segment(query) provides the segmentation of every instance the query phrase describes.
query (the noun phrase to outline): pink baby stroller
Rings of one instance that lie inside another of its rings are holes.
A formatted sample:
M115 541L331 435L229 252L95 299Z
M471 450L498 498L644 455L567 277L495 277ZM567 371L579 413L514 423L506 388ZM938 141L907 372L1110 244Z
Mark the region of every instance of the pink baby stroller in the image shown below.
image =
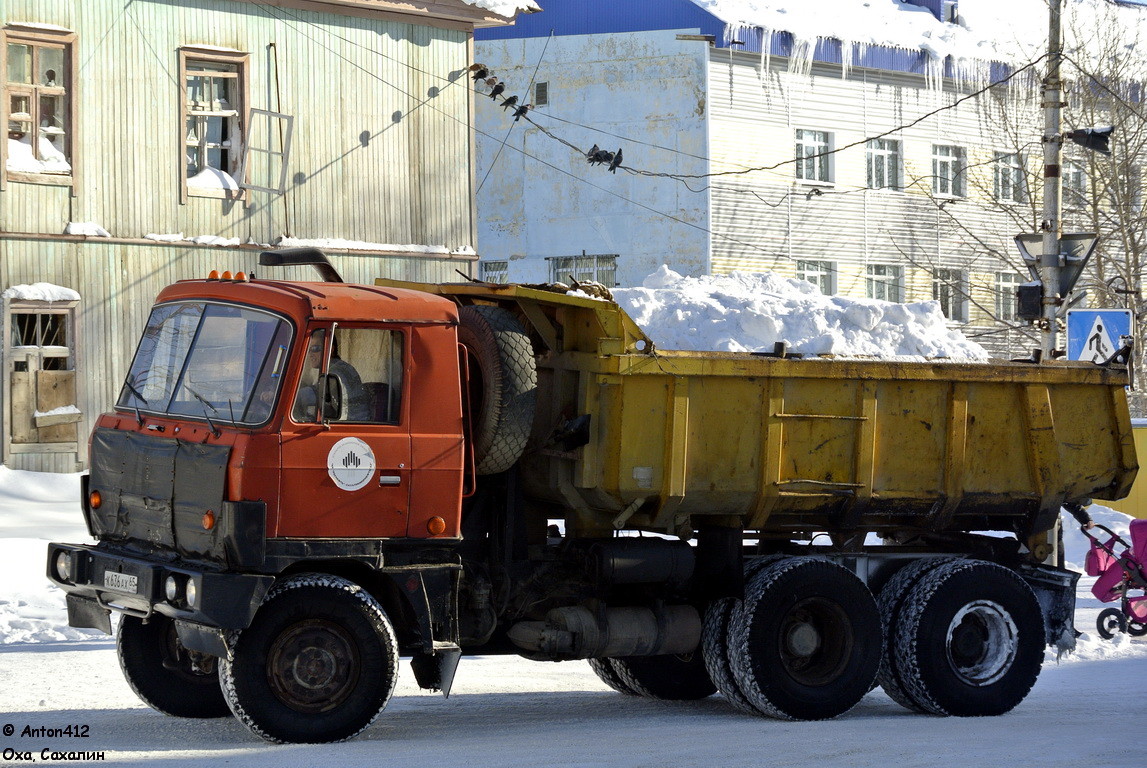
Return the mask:
M1082 530L1092 543L1084 563L1087 575L1098 577L1092 589L1092 594L1102 602L1120 602L1120 608L1107 608L1100 613L1097 622L1097 630L1102 638L1111 639L1116 632L1126 632L1134 636L1147 635L1147 520L1135 520L1130 523L1129 543L1105 526L1097 524L1083 525ZM1102 543L1091 531L1101 530L1110 536Z

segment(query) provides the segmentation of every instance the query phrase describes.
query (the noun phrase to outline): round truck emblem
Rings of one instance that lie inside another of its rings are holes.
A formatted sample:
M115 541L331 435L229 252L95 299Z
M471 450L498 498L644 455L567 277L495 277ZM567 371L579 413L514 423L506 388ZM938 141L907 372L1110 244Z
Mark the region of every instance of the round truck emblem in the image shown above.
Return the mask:
M367 485L373 475L376 465L374 454L369 446L359 438L344 438L335 443L328 453L327 467L329 476L339 488L348 491L356 491Z

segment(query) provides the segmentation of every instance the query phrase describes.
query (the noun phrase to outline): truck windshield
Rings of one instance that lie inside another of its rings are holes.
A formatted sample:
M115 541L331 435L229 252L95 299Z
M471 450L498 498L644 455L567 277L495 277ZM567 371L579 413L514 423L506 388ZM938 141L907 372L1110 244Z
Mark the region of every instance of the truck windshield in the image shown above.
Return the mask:
M178 302L154 307L116 407L160 414L187 416L225 423L258 424L267 421L276 400L287 361L292 326L283 318L266 312L230 305L201 302Z

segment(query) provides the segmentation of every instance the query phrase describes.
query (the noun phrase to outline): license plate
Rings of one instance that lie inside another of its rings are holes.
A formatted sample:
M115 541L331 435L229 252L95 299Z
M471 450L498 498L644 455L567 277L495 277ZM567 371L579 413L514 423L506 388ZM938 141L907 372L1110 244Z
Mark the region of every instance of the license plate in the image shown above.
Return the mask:
M134 575L110 571L106 571L104 575L104 588L125 592L135 593L137 589L138 577Z

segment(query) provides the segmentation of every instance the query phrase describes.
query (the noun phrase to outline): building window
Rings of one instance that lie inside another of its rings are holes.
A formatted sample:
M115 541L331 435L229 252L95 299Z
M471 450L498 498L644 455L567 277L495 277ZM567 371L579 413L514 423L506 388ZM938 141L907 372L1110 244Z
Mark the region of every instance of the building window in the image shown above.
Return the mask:
M1011 272L996 272L995 277L995 314L998 321L1016 321L1017 288L1025 281L1023 277L1017 273Z
M796 157L796 178L802 180L823 182L827 183L832 181L830 157L827 153L831 152L830 136L829 132L801 129L797 129L795 133Z
M1087 200L1087 183L1086 174L1083 164L1074 160L1066 160L1062 167L1062 198L1064 206L1070 208L1082 208Z
M867 186L872 189L885 189L900 190L902 187L900 170L901 166L901 142L896 140L882 139L874 139L867 142Z
M3 118L7 125L4 165L7 176L13 180L71 184L73 146L72 139L72 66L73 34L42 31L24 33L17 29L6 28L0 36L4 47Z
M940 197L964 197L966 193L963 171L964 161L964 153L961 147L946 145L933 145L933 155L932 159L933 169L933 195Z
M903 301L902 278L902 270L901 266L875 264L867 266L866 275L866 293L869 298L899 303Z
M835 293L835 266L832 262L824 261L814 261L798 260L796 271L797 278L813 284L825 295L831 295Z
M616 285L616 270L617 254L605 255L588 255L584 253L579 256L549 258L551 282L567 282L572 279L578 282L595 281L607 287L612 287Z
M509 283L508 268L508 261L479 261L479 279L485 282L501 284Z
M77 405L75 358L75 307L79 300L74 292L61 289L60 300L49 301L32 298L21 291L28 286L17 286L4 292L2 302L0 358L4 362L0 390L0 401L5 409L0 419L4 426L2 454L53 451L73 451L78 449L78 426L82 414Z
M1020 154L1014 153L1008 153L996 152L993 165L994 177L994 195L997 201L1007 203L1022 203L1027 201L1024 168Z
M225 53L187 48L181 50L181 65L184 87L183 110L185 190L193 196L236 197L240 194L241 153L244 142L244 127L248 57L241 53Z
M534 87L534 97L533 104L535 107L548 105L548 82L537 82Z
M933 276L933 299L938 302L945 317L952 321L965 322L967 318L966 307L966 279L963 271L952 269L937 269Z

